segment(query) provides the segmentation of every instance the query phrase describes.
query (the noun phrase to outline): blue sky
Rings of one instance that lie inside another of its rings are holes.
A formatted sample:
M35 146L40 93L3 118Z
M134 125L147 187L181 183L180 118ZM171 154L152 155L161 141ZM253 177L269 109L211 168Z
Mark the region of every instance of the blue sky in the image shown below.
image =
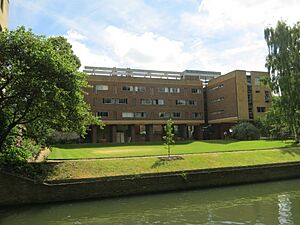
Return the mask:
M225 73L235 69L256 70L265 70L264 64L267 50L263 35L263 31L266 26L275 25L278 19L282 19L292 24L300 20L300 4L299 0L190 0L74 0L70 1L54 0L12 0L10 3L9 28L13 29L22 25L32 29L36 33L48 36L56 36L61 35L66 37L72 45L75 53L81 59L82 65L152 69L181 71L187 69L209 70L218 71Z

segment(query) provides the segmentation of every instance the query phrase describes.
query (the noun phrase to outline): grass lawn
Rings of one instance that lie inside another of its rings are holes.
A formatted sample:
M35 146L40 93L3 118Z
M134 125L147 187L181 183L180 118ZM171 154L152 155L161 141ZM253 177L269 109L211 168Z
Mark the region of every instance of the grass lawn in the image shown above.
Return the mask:
M162 143L150 143L144 142L146 143L118 144L79 144L59 145L51 148L52 151L47 159L72 159L95 158L111 158L116 157L139 156L155 156L167 154L167 151ZM265 140L247 141L221 140L208 140L206 141L201 141L179 142L174 145L171 150L172 154L190 154L197 153L220 152L240 150L266 149L292 147L292 141Z
M101 160L91 160L65 161L59 163L54 167L52 172L47 179L51 180L85 178L103 177L110 176L126 175L143 174L159 172L184 171L189 170L215 168L219 168L239 166L279 163L300 161L300 148L284 148L282 149L277 149L266 151L260 151L222 152L210 154L206 153L194 155L184 155L181 159L169 161L163 161L156 157L148 158L123 158L108 160L103 159Z

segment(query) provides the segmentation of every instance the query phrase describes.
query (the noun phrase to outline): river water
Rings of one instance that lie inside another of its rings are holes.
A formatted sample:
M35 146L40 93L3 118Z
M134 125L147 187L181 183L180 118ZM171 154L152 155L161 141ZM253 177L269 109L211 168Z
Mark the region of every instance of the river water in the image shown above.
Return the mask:
M95 225L116 224L184 224L227 225L231 224L236 225L248 224L265 225L296 225L300 224L300 179L293 180L219 188L160 194L102 200L95 200L27 206L0 209L0 225L68 225L91 224Z

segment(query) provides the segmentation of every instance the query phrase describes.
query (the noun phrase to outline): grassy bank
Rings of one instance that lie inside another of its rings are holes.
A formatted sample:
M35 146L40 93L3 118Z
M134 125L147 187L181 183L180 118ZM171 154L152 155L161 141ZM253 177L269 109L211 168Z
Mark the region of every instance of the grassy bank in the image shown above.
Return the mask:
M138 143L128 144L91 144L59 145L51 148L52 152L47 159L69 159L92 158L111 158L116 157L139 156L157 156L166 154L167 152L162 143L146 143L142 144ZM292 145L292 141L263 140L251 141L218 140L210 140L206 141L178 142L172 148L172 154L190 154L197 153L220 152L240 150L266 149L290 147Z
M266 151L235 152L205 153L198 155L187 155L179 159L171 161L164 161L156 157L150 158L119 159L107 160L91 160L69 161L65 161L55 166L51 175L49 175L48 180L71 179L100 177L126 175L141 174L161 172L182 171L188 170L203 169L253 165L279 163L300 161L300 148L290 148L288 149L274 149Z

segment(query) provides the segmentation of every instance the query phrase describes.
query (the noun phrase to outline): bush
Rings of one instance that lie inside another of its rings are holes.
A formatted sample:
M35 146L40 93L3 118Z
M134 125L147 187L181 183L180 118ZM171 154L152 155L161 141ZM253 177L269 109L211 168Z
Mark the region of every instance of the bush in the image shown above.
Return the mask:
M260 138L260 134L259 129L258 129L252 124L247 122L243 122L233 127L233 136L235 139L242 140L255 140Z
M79 143L80 141L80 135L79 135L75 132L66 132L54 131L51 135L47 137L47 141L46 139L47 144L72 144Z

